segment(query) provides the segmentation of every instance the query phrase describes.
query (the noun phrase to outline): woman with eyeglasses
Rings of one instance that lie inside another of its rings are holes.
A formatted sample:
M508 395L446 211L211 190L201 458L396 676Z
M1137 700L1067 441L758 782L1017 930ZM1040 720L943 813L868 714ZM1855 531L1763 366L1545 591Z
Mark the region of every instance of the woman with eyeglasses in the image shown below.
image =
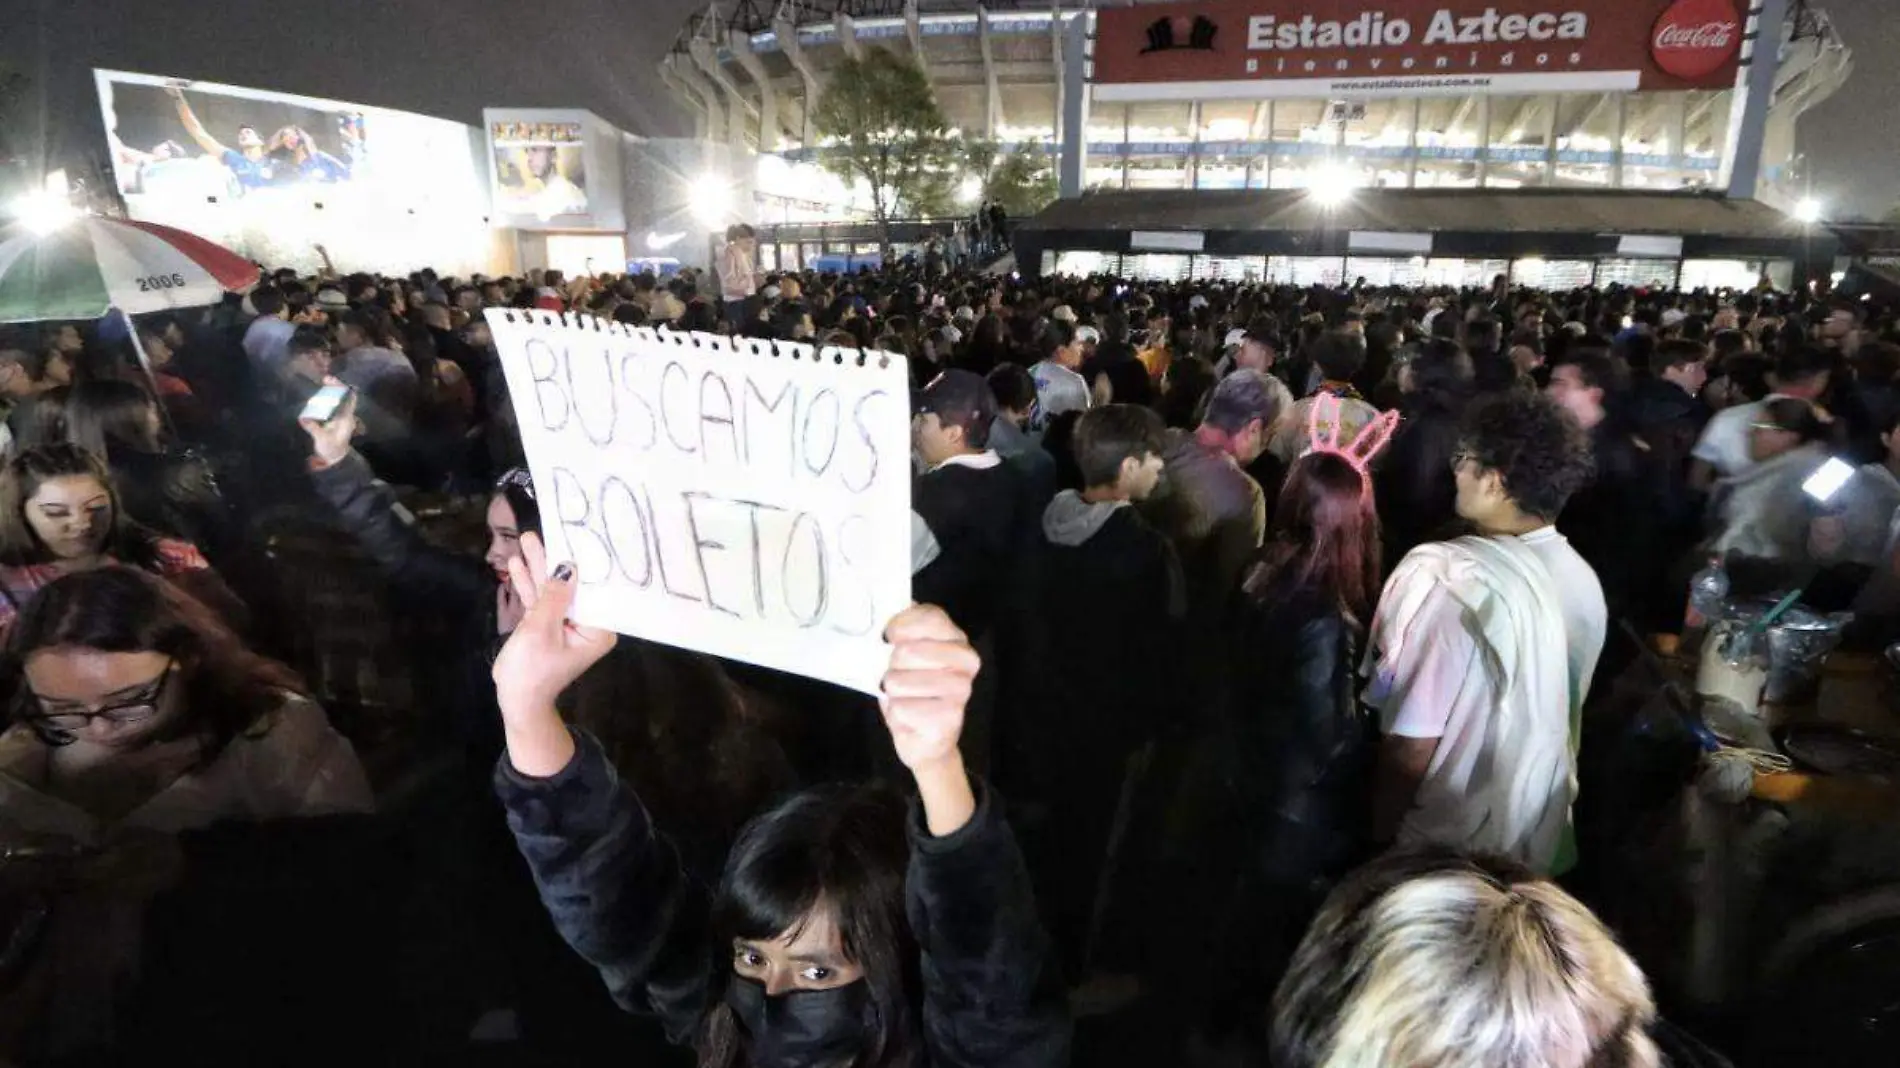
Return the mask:
M173 832L227 819L262 820L371 808L367 781L350 745L331 729L321 709L302 695L300 682L283 666L252 653L204 605L147 573L125 566L104 566L58 578L31 600L7 633L6 662L18 677L9 730L0 735L0 823L100 846L127 827Z
M141 965L146 900L199 869L177 836L217 825L228 840L233 826L371 810L371 791L356 755L285 667L253 654L202 604L149 574L126 566L103 566L59 577L28 602L7 633L4 663L13 686L8 728L0 736L0 872L6 893L39 900L42 920L6 932L8 947L31 940L23 977L0 988L0 1055L50 1059L116 1041L126 995Z
M192 543L159 534L135 522L124 510L115 484L101 458L77 445L61 443L32 448L16 456L0 473L0 630L4 630L40 589L62 576L116 563L132 566L165 579L216 612L226 624L241 629L248 612Z

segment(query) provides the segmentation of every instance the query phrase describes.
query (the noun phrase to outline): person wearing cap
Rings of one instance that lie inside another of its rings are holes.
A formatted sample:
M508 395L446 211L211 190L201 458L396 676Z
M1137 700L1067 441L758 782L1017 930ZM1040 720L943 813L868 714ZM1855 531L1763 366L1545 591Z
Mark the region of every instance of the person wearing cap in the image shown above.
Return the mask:
M997 408L987 382L973 373L955 369L943 372L920 393L913 420L913 445L925 468L913 485L912 508L913 598L942 607L965 633L977 639L987 635L994 618L997 595L1015 537L1019 488L1015 474L989 445Z
M1086 973L1091 920L1130 757L1153 737L1178 698L1176 644L1185 598L1179 562L1169 541L1146 521L1135 506L1152 494L1162 478L1166 430L1159 417L1144 407L1116 404L1091 409L1078 419L1071 444L1085 488L1063 490L1040 511L1037 562L1030 584L1034 613L1025 629L1024 666L1012 696L1024 712L1008 719L1009 767L1023 768L1022 783L1011 783L1010 796L1047 814L1021 824L1040 908L1072 982Z
M1283 383L1262 371L1242 369L1221 380L1210 395L1201 424L1194 432L1170 430L1165 455L1164 486L1144 504L1144 515L1173 543L1184 569L1191 632L1206 635L1214 634L1229 599L1237 588L1242 573L1262 543L1266 527L1266 503L1261 486L1243 469L1261 456L1294 402Z
M1224 377L1234 371L1243 369L1271 373L1281 345L1279 323L1273 316L1262 314L1254 317L1239 334L1238 344L1234 347L1234 332L1230 332L1226 340L1231 347L1229 354L1216 367L1217 373Z
M1062 319L1053 319L1046 324L1041 338L1043 358L1029 369L1036 384L1038 400L1029 428L1032 433L1041 433L1052 419L1065 412L1086 410L1091 404L1090 388L1078 370L1083 362L1083 349L1075 327Z

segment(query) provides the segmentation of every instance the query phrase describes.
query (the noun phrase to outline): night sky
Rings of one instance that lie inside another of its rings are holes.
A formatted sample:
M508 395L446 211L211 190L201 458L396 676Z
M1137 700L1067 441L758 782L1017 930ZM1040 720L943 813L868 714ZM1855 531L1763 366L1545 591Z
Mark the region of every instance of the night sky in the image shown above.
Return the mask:
M130 0L0 0L0 59L32 75L50 157L63 163L104 153L91 69L96 66L265 88L427 113L476 125L483 106L584 106L631 132L665 136L687 132L687 121L654 70L688 14L702 7L693 0L554 0L541 4L424 0L302 0L290 5L249 0L199 0L170 4ZM1900 122L1890 103L1900 95L1900 19L1891 18L1895 0L1825 0L1823 4L1855 51L1857 71L1845 89L1802 119L1801 144L1811 160L1815 189L1835 217L1882 214L1900 199Z

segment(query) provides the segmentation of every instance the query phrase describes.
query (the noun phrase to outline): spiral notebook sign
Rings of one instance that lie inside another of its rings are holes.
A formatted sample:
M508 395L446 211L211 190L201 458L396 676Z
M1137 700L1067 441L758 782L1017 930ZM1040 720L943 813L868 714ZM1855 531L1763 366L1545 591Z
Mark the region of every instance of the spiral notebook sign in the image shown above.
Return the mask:
M886 621L910 602L910 411L907 370L902 356L622 326L582 316L491 309L487 312L520 425L551 560L572 560L580 582L575 618L624 633L875 692L889 656L881 636Z

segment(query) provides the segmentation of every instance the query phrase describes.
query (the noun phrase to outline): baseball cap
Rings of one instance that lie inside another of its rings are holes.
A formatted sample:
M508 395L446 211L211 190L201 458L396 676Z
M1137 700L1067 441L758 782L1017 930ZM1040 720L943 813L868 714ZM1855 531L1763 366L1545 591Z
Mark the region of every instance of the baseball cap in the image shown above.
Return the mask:
M1077 342L1100 344L1100 333L1094 326L1078 326L1075 332Z
M956 426L968 431L979 425L987 428L996 415L995 400L985 379L975 373L952 368L941 373L926 386L918 396L914 409L915 414L934 414L945 426Z
M1665 327L1672 327L1680 324L1688 318L1687 313L1678 308L1670 308L1661 313L1661 324Z
M1208 303L1207 299L1204 295L1198 294L1193 294L1188 301L1188 306L1192 309L1198 309L1206 307Z
M1247 338L1247 329L1238 327L1228 331L1223 341L1223 348L1228 349L1237 349Z
M1070 306L1064 304L1056 307L1050 314L1050 318L1072 324L1077 321L1077 315Z
M959 305L953 313L953 319L959 322L970 323L976 321L976 313L973 307L966 305Z
M781 294L780 286L775 285L767 285L760 291L760 295L766 300L777 300Z
M319 290L314 298L316 306L327 311L347 310L349 306L348 301L343 292L335 288L326 287Z

